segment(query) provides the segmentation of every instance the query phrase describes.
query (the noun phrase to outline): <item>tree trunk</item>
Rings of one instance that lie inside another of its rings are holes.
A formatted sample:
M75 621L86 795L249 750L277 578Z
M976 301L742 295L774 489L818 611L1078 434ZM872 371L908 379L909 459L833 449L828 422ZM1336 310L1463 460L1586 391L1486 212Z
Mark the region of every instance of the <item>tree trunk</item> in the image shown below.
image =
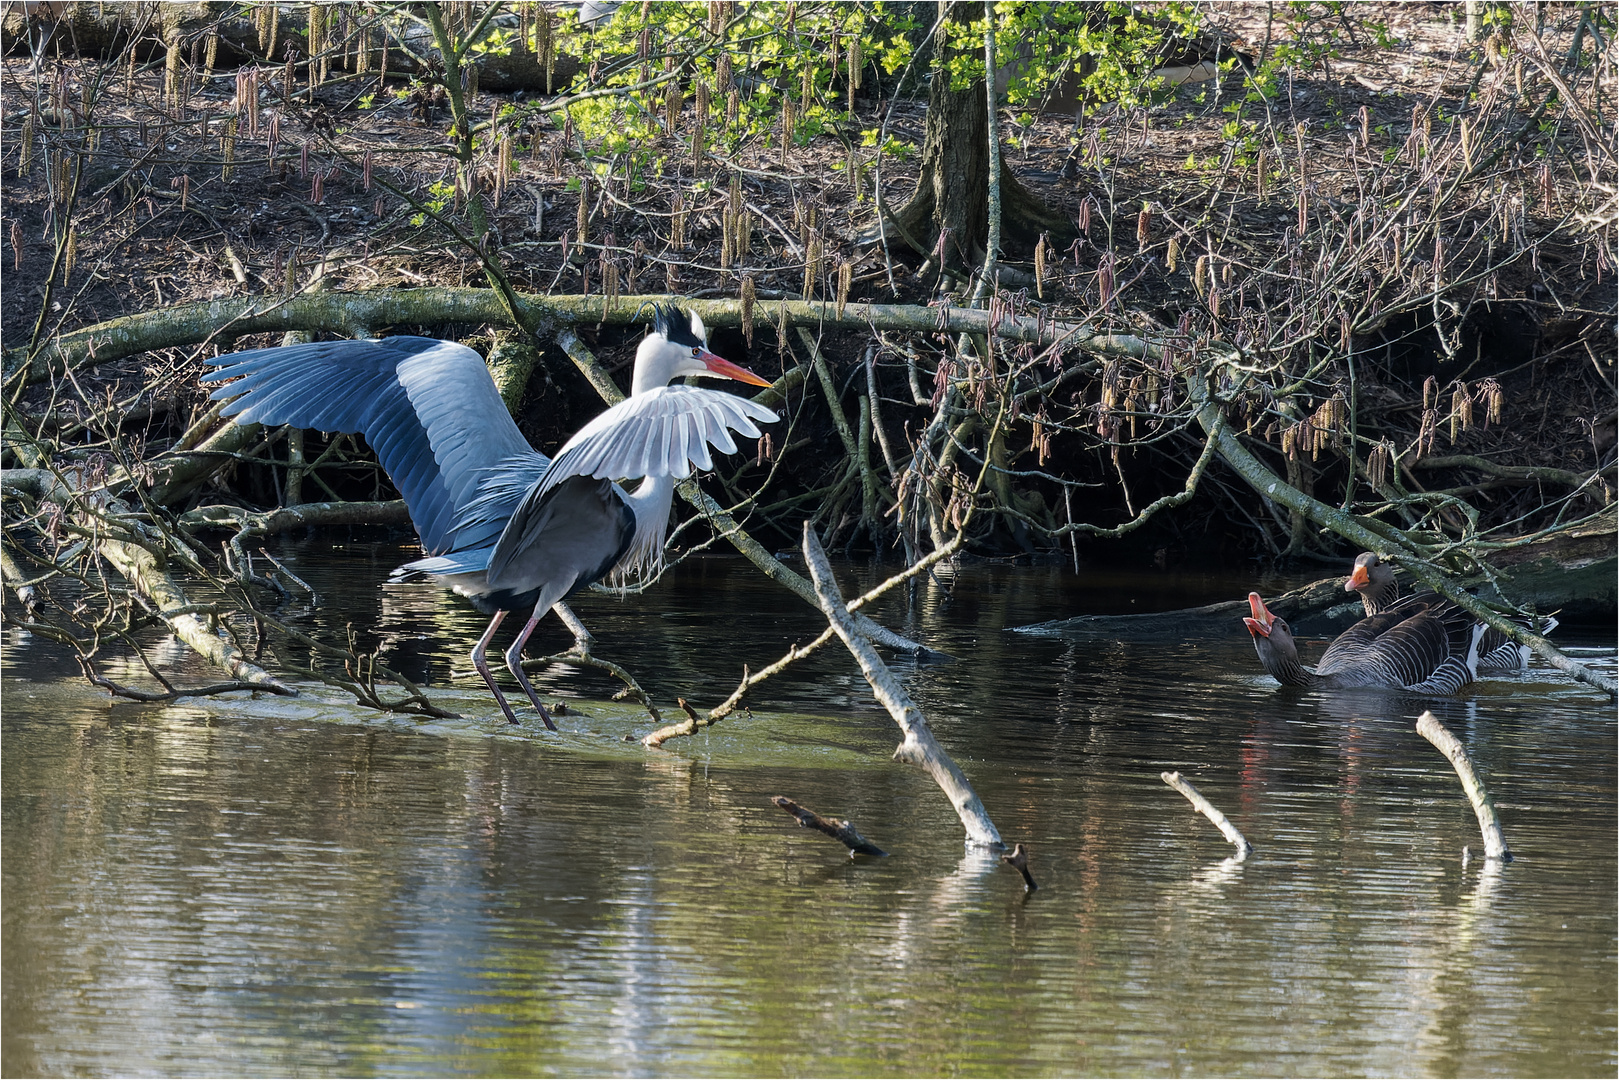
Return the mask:
M988 111L982 78L963 89L952 89L947 67L951 59L966 52L942 48L930 90L918 187L908 203L894 214L900 227L916 241L934 245L943 231L948 230L943 262L958 268L982 265L987 228L988 180ZM1047 206L1018 181L1003 160L1000 179L1002 204L1003 243L1032 249L1042 232L1049 233L1054 244L1072 241L1074 228L1065 215ZM965 0L939 0L949 20L962 25L971 25L981 13L980 6Z

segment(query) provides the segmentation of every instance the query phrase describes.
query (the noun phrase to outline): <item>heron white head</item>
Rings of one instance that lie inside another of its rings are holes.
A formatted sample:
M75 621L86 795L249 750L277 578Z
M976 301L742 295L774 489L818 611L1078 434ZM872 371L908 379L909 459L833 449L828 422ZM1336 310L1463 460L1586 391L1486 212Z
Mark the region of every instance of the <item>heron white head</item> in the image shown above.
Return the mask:
M769 381L715 354L708 349L706 328L698 314L685 312L673 304L654 305L653 329L638 346L631 389L632 396L665 385L682 376L711 376L728 378L754 385L771 386Z

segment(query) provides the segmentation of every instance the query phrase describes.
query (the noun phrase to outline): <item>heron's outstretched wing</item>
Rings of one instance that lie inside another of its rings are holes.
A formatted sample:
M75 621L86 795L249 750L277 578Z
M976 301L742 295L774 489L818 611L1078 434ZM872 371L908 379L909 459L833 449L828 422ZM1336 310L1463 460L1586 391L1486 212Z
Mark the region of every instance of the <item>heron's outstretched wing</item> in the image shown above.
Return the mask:
M557 454L540 485L541 492L572 476L612 479L667 476L680 479L713 466L709 445L729 455L738 449L730 431L752 438L761 434L753 421L772 422L778 419L773 411L739 395L698 387L669 385L630 397L597 416L570 439Z
M473 350L453 342L410 336L308 343L227 354L209 361L220 369L204 377L204 382L238 379L212 393L213 399L236 398L222 412L241 423L284 424L325 431L363 434L405 500L428 555L489 542L505 522L460 519L505 460L520 457L536 475L547 462L528 445L508 413L481 358Z
M739 396L697 387L669 386L634 395L597 416L564 445L543 476L523 497L496 543L489 564L490 580L507 580L519 560L538 542L538 528L546 513L554 511L551 495L579 478L605 481L641 477L662 481L688 477L695 468L712 468L710 445L727 454L737 450L731 431L753 438L760 434L753 421L771 422L778 418L771 410ZM667 491L660 509L650 508L641 542L661 548L668 512ZM636 544L632 537L603 573ZM619 489L618 498L628 508L632 500Z

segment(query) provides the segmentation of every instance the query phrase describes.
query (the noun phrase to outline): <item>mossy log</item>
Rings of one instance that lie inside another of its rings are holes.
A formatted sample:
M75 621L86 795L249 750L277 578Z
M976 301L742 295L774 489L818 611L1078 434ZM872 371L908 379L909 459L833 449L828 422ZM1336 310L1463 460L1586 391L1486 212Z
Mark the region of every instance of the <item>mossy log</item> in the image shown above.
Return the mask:
M70 368L111 361L150 350L210 343L224 346L244 335L301 330L351 336L374 334L388 327L477 323L511 327L510 317L494 292L487 289L430 287L426 288L307 293L293 298L249 297L205 301L125 316L67 333L45 343L31 356L21 347L4 351L4 373L8 384L24 368L30 383ZM849 303L840 311L832 301L774 301L751 305L754 328L773 329L782 323L836 330L880 329L900 332L993 334L1002 339L1048 345L1060 342L1066 347L1100 354L1142 356L1147 343L1135 336L1098 333L1081 324L1051 322L1030 317L1003 317L992 325L989 311L965 308ZM642 321L646 304L676 301L700 315L710 328L741 326L743 307L741 300L690 299L662 294L618 296L518 294L519 315L539 330L591 325L626 325Z

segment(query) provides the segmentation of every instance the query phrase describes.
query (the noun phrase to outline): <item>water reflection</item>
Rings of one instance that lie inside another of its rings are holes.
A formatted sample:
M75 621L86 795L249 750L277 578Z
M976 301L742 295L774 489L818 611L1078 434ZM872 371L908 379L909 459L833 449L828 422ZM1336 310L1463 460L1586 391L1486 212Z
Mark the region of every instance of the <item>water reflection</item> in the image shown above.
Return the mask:
M478 620L430 591L376 587L397 553L330 567L326 550L293 563L326 597L300 617L327 634L374 623L387 662L420 671L470 719L459 724L388 720L309 697L158 708L106 703L37 642L8 636L2 757L5 1074L518 1073L617 1075L1088 1073L1611 1075L1615 1068L1615 774L1612 709L1578 688L1534 675L1443 702L1381 691L1327 696L1278 689L1259 673L1239 623L1228 640L1029 640L1000 627L1128 603L1127 590L1081 591L1054 570L964 569L950 594L931 583L884 606L881 617L962 657L952 665L900 665L907 684L1009 838L1029 844L1038 893L988 853L965 851L953 809L924 776L887 759L898 737L846 657L829 651L758 695L755 709L655 755L621 739L651 727L635 710L588 705L557 734L507 731L479 686L442 691ZM719 701L741 674L818 632L818 620L727 563L685 567L654 597L581 599L580 615L661 700ZM1449 766L1413 729L1429 707L1468 745L1500 808L1514 864L1460 863L1478 828ZM856 860L772 806L777 793L850 820L894 857ZM1247 863L1157 775L1178 768L1256 844ZM611 691L597 673L546 671L544 693L573 696ZM873 574L845 567L846 589Z

